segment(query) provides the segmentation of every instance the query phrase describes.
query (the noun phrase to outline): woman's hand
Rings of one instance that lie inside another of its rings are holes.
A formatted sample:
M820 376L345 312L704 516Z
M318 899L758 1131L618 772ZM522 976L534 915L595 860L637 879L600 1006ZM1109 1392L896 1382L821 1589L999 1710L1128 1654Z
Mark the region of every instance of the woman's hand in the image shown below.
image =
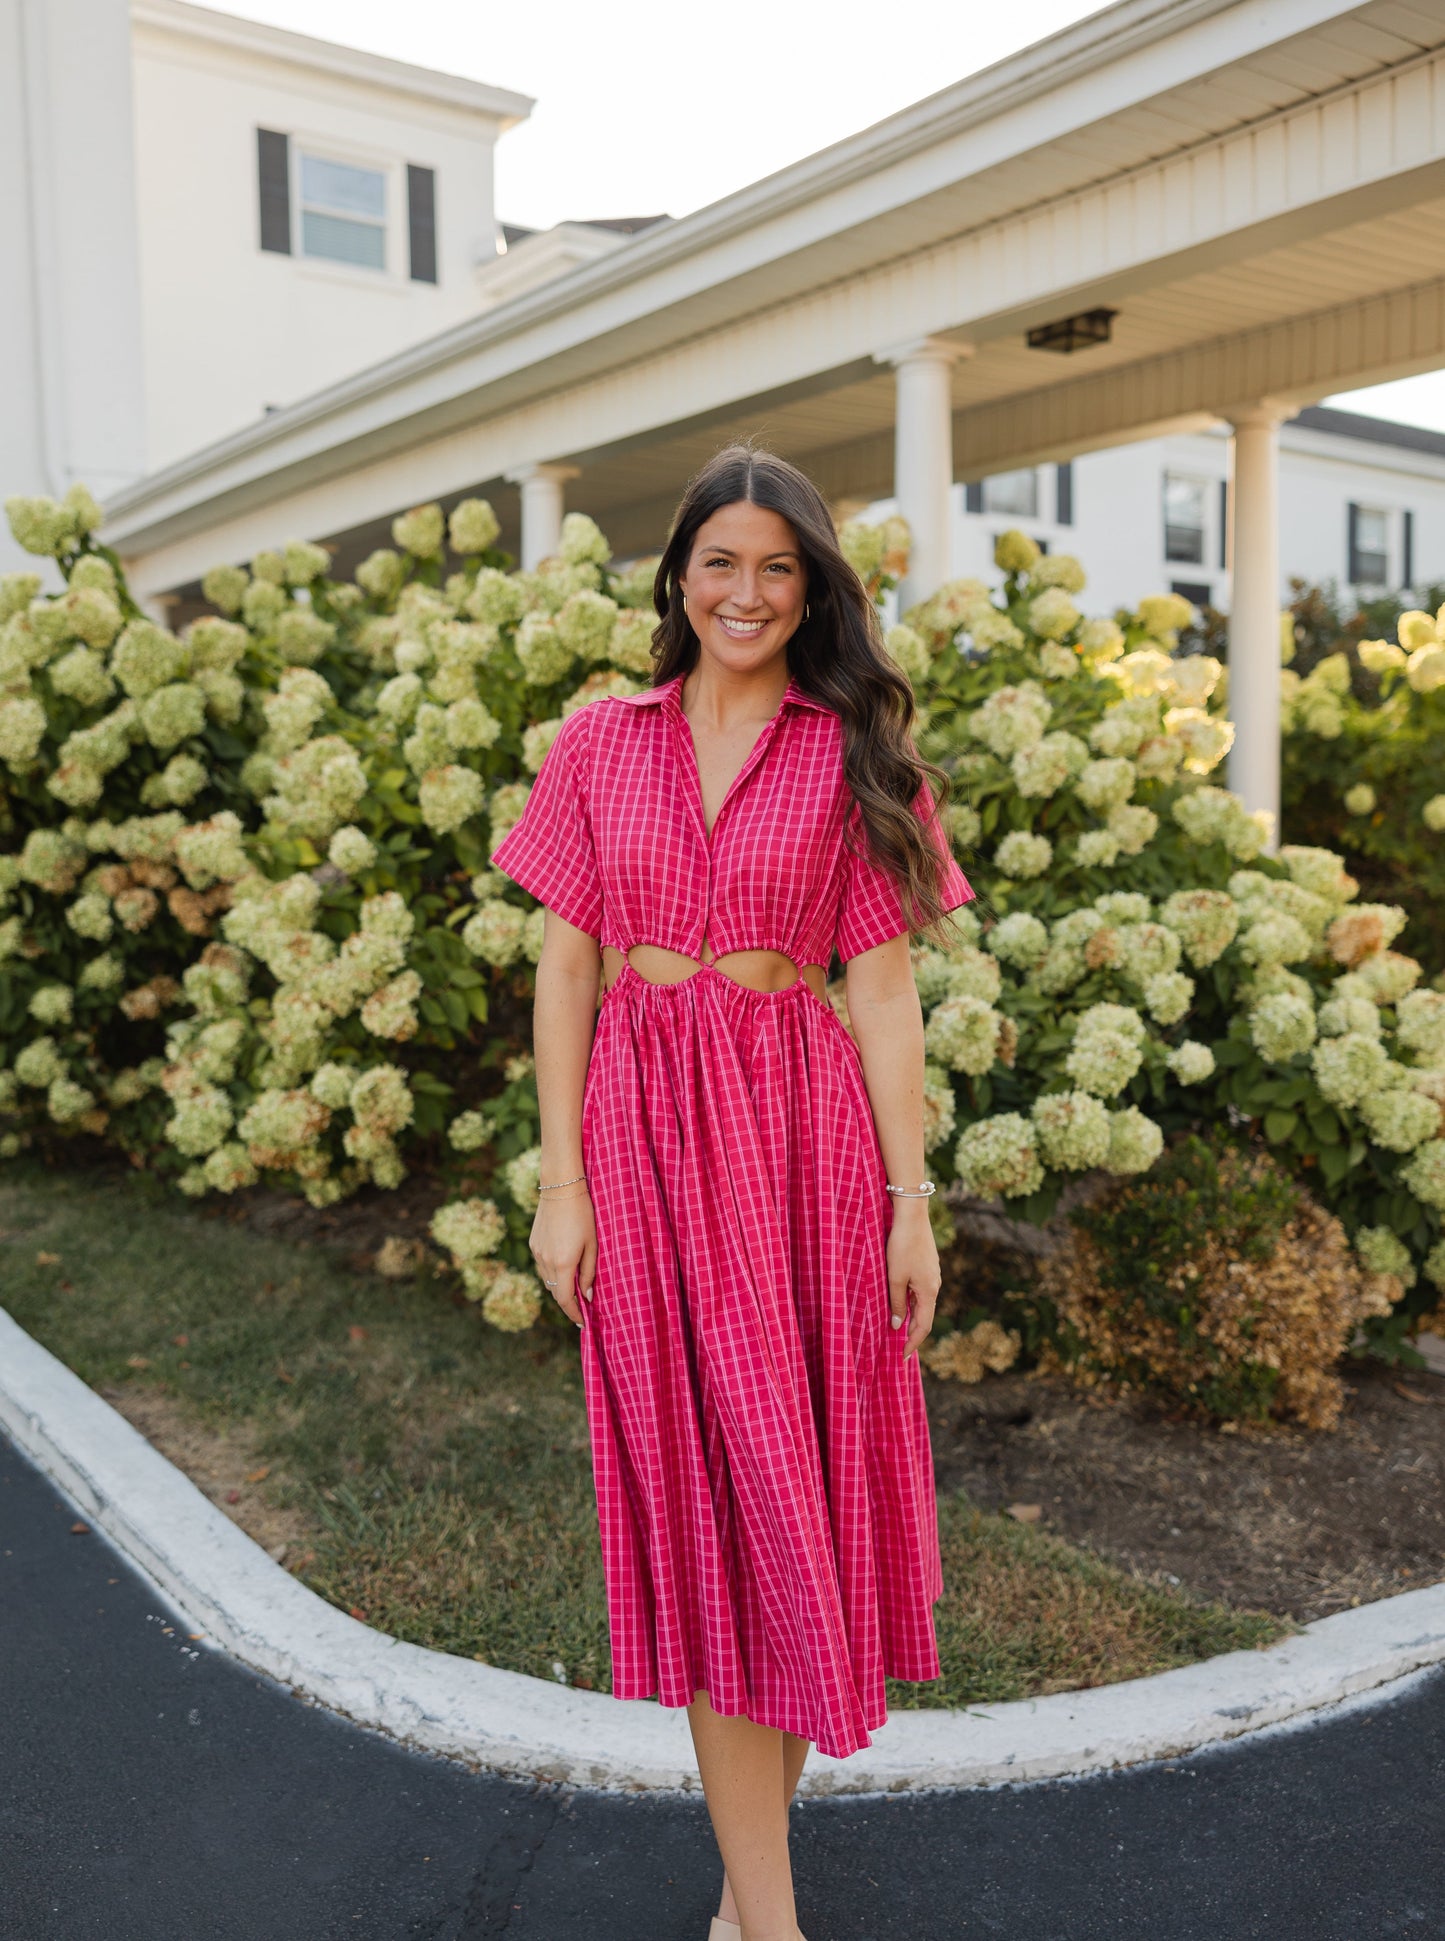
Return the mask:
M888 1236L886 1258L893 1328L908 1327L903 1359L916 1353L931 1332L941 1280L940 1262L925 1200L895 1202L893 1222Z
M575 1326L583 1325L576 1286L590 1302L597 1254L595 1217L589 1190L585 1185L541 1194L528 1243L544 1285Z

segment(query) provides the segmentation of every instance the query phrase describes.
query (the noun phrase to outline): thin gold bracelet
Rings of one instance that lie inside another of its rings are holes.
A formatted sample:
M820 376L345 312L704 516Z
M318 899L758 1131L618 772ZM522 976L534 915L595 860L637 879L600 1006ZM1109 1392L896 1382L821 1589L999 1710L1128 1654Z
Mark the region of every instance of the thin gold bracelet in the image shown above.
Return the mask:
M585 1173L567 1181L550 1183L546 1185L539 1185L538 1191L554 1190L559 1187L573 1184L585 1181Z

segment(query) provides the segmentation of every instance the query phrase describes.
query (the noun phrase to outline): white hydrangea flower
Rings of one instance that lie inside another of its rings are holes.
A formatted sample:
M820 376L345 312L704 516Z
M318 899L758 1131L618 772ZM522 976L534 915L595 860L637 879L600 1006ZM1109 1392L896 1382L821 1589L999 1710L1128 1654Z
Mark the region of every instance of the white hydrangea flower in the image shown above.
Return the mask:
M1429 1250L1423 1264L1424 1273L1433 1285L1445 1291L1445 1239L1441 1239Z
M1037 1149L1035 1127L1019 1114L1007 1113L984 1119L965 1129L955 1151L955 1171L966 1190L985 1198L1024 1196L1038 1190L1045 1174Z
M1122 632L1114 621L1100 618L1086 621L1080 631L1077 644L1079 652L1098 664L1106 664L1117 660L1122 654L1125 642Z
M430 1230L434 1239L452 1254L457 1264L471 1264L496 1253L506 1235L506 1223L499 1209L492 1200L473 1198L465 1201L452 1202L439 1209L430 1222Z
M500 532L500 524L490 504L485 499L469 498L460 502L452 511L449 522L449 533L452 552L462 557L475 555L488 551L494 544Z
M1418 1147L1400 1171L1400 1181L1421 1203L1438 1211L1445 1212L1445 1139L1436 1138Z
M1378 1038L1382 1028L1379 1010L1369 997L1342 995L1336 994L1318 1007L1317 1022L1321 1037L1336 1037L1353 1032Z
M183 681L164 685L150 693L141 704L141 721L146 737L154 747L162 751L172 748L182 741L200 734L205 724L205 695L195 684Z
M1357 654L1362 665L1369 671L1377 675L1405 667L1407 657L1403 649L1394 643L1383 640L1361 640L1357 646Z
M1076 1032L1075 1042L1065 1061L1065 1069L1081 1089L1102 1098L1115 1097L1135 1076L1143 1060L1141 1044L1134 1036L1122 1030L1099 1026L1085 1030L1085 1022L1091 1014L1085 1013ZM1101 1006L1094 1010L1116 1010L1121 1007Z
M320 1066L311 1078L309 1088L314 1096L331 1111L340 1111L348 1105L359 1074L356 1067L329 1062Z
M1365 1226L1357 1231L1354 1240L1355 1248L1368 1271L1374 1274L1387 1274L1398 1278L1407 1289L1415 1285L1417 1274L1408 1249L1389 1228Z
M363 1027L374 1036L398 1042L404 1041L415 1035L419 1025L414 1006L422 988L420 977L414 971L405 971L368 998L361 1008L360 1017Z
M936 1064L927 1063L924 1072L923 1107L925 1152L931 1152L945 1144L954 1134L956 1123L956 1102L952 1085L945 1070Z
M419 788L419 804L424 821L436 834L449 834L480 813L485 799L485 787L482 777L474 770L454 763L428 770L421 780Z
M35 760L47 727L46 709L39 700L23 697L0 702L0 756L14 771L21 772Z
M53 664L49 670L51 683L56 692L75 700L84 707L97 707L106 702L114 692L115 684L103 658L89 647L80 644Z
M1121 852L1121 844L1119 836L1109 829L1080 832L1075 843L1075 858L1079 866L1085 868L1110 868L1117 862Z
M1156 1022L1167 1027L1178 1023L1188 1012L1192 1004L1195 991L1194 981L1183 972L1158 972L1145 980L1143 990L1145 1007Z
M61 984L50 984L39 987L32 995L27 1008L30 1016L43 1025L56 1026L70 1023L73 1015L73 993L69 987Z
M1052 860L1052 846L1047 838L1024 831L1012 831L999 842L995 855L995 863L1003 875L1023 881L1039 876L1047 870Z
M1078 737L1066 732L1057 732L1045 736L1039 741L1017 751L1012 758L1011 766L1014 779L1020 793L1027 797L1050 797L1069 780L1081 772L1088 760L1088 748Z
M944 999L931 1013L925 1028L925 1050L928 1058L950 1069L982 1077L996 1060L1002 1016L993 1007L978 997L961 994Z
M355 749L337 734L315 738L276 764L274 791L263 803L269 821L281 833L307 837L316 842L328 841L338 826L348 821L367 794L367 777Z
M1406 666L1406 678L1410 686L1418 693L1431 693L1445 685L1445 645L1433 643L1420 646L1409 655Z
M382 1064L368 1069L354 1082L348 1103L356 1124L375 1137L392 1137L411 1124L414 1116L414 1100L404 1071L396 1065Z
M466 602L466 610L471 617L479 622L501 628L517 623L524 611L524 593L514 577L492 568L484 568L478 574Z
M1028 626L1040 639L1060 641L1078 626L1082 617L1077 606L1061 586L1054 586L1047 589L1032 600L1027 609Z
M66 1074L66 1066L53 1037L44 1035L23 1046L13 1059L13 1067L16 1077L22 1085L39 1089L46 1089Z
M1375 1002L1380 1005L1397 1004L1413 991L1421 975L1421 967L1417 960L1401 953L1385 950L1363 960L1356 971Z
M1038 918L1024 912L1014 912L1002 918L989 932L984 940L986 950L1001 961L1026 969L1035 964L1043 957L1049 942L1048 930Z
M1041 740L1052 712L1052 706L1038 682L1027 681L1015 686L1004 686L994 691L969 718L969 731L1002 760Z
M452 1121L448 1129L448 1141L458 1152L469 1153L480 1149L495 1137L496 1129L494 1122L488 1115L479 1111L469 1111L461 1114Z
M1031 1111L1044 1164L1055 1170L1083 1170L1103 1165L1110 1147L1110 1114L1100 1100L1081 1090L1047 1095L1036 1100Z
M349 876L354 876L373 867L377 859L377 849L365 833L354 825L345 825L332 836L328 851L328 859L333 866Z
M480 699L468 696L452 702L446 709L445 732L452 747L459 750L486 748L492 746L502 731L501 724Z
M1398 1041L1403 1048L1414 1050L1419 1056L1433 1062L1445 1054L1445 995L1435 990L1420 990L1405 994L1397 1004L1396 1024Z
M392 535L396 546L403 553L419 559L439 558L444 551L445 524L441 507L433 502L412 509L392 521Z
M270 751L278 757L290 754L305 743L334 700L332 690L323 677L305 667L288 667L281 674L276 692L261 696L261 708L265 718Z
M108 941L114 928L109 899L96 890L80 896L66 911L66 923L77 935L99 943Z
M1080 799L1097 813L1105 814L1128 801L1136 784L1137 774L1133 763L1123 756L1091 760L1082 768L1075 786Z
M1428 800L1424 805L1421 812L1423 821L1427 829L1434 833L1445 832L1445 794L1437 794Z
M113 953L104 953L100 957L90 960L80 971L77 982L79 988L97 990L106 992L118 989L125 981L126 975L123 960ZM0 958L5 954L0 949Z
M1234 899L1223 892L1208 889L1174 892L1161 906L1160 920L1179 935L1190 963L1197 968L1204 968L1216 961L1234 940L1239 928L1240 914Z
M601 662L608 658L620 609L615 601L594 589L584 588L572 594L558 611L554 624L557 637L570 653L589 663Z
M142 701L166 686L177 683L187 669L189 656L185 645L172 634L149 621L138 618L126 627L112 651L110 670L131 700Z
M1134 1175L1148 1170L1155 1163L1163 1149L1163 1130L1137 1108L1133 1106L1109 1113L1109 1149L1103 1162L1105 1170L1120 1176Z
M530 790L530 783L516 782L502 785L492 792L488 804L491 849L494 853L504 838L520 819L525 809Z
M183 827L173 837L174 855L189 887L195 890L204 890L219 881L234 881L246 875L252 868L244 850L242 825L234 812L226 810L202 822Z
M226 1092L213 1085L193 1085L175 1099L173 1113L165 1129L166 1139L182 1154L189 1157L204 1157L222 1144L231 1130L234 1120L232 1103Z
M82 1118L95 1107L96 1102L93 1094L70 1078L62 1076L53 1081L47 1092L47 1112L52 1121L67 1126Z
M885 644L889 653L911 682L917 682L926 678L932 665L928 647L922 636L913 627L906 625L896 625L888 630L885 636Z
M1384 1090L1368 1092L1360 1101L1358 1110L1375 1144L1394 1152L1410 1152L1439 1134L1441 1122L1440 1107L1433 1099L1397 1084ZM1403 1068L1396 1067L1391 1076L1403 1075Z
M561 638L551 620L541 613L529 613L518 628L515 640L515 650L522 669L524 681L529 685L539 687L550 686L563 679L571 669L574 658L572 651Z
M1204 1082L1213 1076L1216 1068L1213 1052L1208 1046L1193 1040L1185 1040L1166 1055L1166 1063L1180 1083L1186 1085Z
M1042 549L1030 536L1018 529L1008 529L996 538L994 548L994 563L1004 573L1032 573L1042 557Z
M1262 967L1303 961L1311 954L1313 946L1307 930L1295 917L1282 910L1256 917L1249 921L1239 941L1239 955L1246 963Z
M1308 998L1289 991L1281 991L1261 999L1249 1014L1250 1036L1261 1058L1268 1064L1283 1064L1312 1047L1316 1039L1316 1020L1313 1006Z

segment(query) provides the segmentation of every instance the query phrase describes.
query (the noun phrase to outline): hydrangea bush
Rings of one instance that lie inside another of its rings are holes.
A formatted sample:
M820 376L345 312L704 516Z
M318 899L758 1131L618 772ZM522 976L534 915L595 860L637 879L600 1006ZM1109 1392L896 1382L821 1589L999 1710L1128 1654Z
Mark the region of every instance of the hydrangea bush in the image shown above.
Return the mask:
M1371 897L1399 902L1410 914L1407 943L1434 964L1445 956L1445 608L1432 612L1414 608L1398 615L1391 638L1343 638L1318 658L1303 679L1286 669L1284 703L1287 728L1283 781L1286 825L1306 840L1338 849ZM1311 601L1297 600L1295 631L1306 636Z
M526 1034L543 914L486 860L516 819L562 719L601 694L635 692L651 674L650 560L619 573L594 523L569 515L559 555L531 573L510 572L484 501L409 511L347 584L332 578L326 550L302 542L205 575L206 612L175 632L140 614L94 532L98 510L79 492L7 507L20 543L59 565L62 593L23 572L0 580L0 1157L38 1137L100 1136L193 1194L231 1193L264 1179L325 1206L364 1186L394 1188L420 1157L455 1183L432 1231L495 1326L529 1327L542 1306L526 1243L537 1200L537 1104ZM1168 1130L1229 1116L1258 1130L1339 1215L1371 1271L1393 1276L1402 1298L1374 1327L1387 1346L1445 1284L1445 1016L1417 963L1394 949L1403 913L1363 902L1336 856L1313 846L1266 854L1267 833L1213 777L1231 739L1218 663L1173 652L1185 605L1162 596L1120 622L1083 617L1081 568L1011 533L999 542L1002 589L948 585L887 636L920 696L923 748L955 775L954 837L981 894L955 950L914 953L927 1024L929 1141L940 1173L1031 1218L1046 1217L1064 1181L1092 1168L1127 1177L1152 1166ZM845 526L844 547L876 595L906 568L906 527Z
M914 682L923 718L919 745L954 777L953 835L980 899L960 916L964 940L949 952L923 946L913 953L926 1018L930 1143L937 1170L1027 1220L1047 1218L1067 1180L1097 1169L1120 1178L1149 1170L1171 1131L1226 1122L1261 1139L1340 1219L1371 1272L1393 1276L1395 1303L1366 1322L1377 1347L1388 1355L1445 1286L1445 995L1422 984L1422 965L1393 947L1406 920L1401 908L1364 902L1337 854L1313 845L1269 849L1271 833L1217 777L1234 735L1225 710L1225 670L1212 657L1175 652L1191 610L1174 595L1152 598L1113 620L1087 619L1079 606L1083 569L1013 531L997 542L1000 589L969 579L945 586L888 637Z
M461 1191L433 1227L490 1321L503 1328L529 1327L542 1305L525 1240L536 1203L537 1105L527 1038L531 969L540 954L542 912L488 865L565 715L600 694L635 691L650 668L650 565L619 575L593 522L569 516L559 555L534 573L510 573L486 503L420 507L394 522L395 547L372 553L348 585L332 580L326 550L300 542L205 576L208 612L175 633L137 611L114 561L92 538L99 510L82 491L64 501L12 500L6 509L21 545L58 563L66 590L47 595L36 573L0 580L0 1150L11 1157L38 1134L90 1133L174 1177L187 1194L231 1193L263 1178L326 1206L363 1186L396 1187L416 1152L444 1159Z

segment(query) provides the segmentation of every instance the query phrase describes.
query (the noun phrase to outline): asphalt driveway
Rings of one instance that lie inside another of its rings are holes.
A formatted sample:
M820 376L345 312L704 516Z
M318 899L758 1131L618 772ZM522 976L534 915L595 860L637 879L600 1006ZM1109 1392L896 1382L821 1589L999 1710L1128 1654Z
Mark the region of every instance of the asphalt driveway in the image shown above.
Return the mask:
M74 1533L75 1513L25 1461L0 1441L0 1941L491 1941L705 1941L719 1871L702 1807L687 1800L625 1799L518 1784L408 1752L329 1716L198 1644L98 1535ZM1445 1669L1415 1679L1384 1701L1179 1761L1093 1779L966 1793L803 1803L794 1818L801 1921L811 1941L1185 1941L1445 1941Z

